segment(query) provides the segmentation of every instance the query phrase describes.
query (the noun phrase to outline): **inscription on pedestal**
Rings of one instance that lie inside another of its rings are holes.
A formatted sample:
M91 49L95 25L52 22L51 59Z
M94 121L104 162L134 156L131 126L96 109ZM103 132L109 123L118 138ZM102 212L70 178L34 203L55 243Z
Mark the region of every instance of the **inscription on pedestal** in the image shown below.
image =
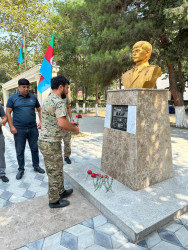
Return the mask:
M127 125L128 109L128 105L122 105L124 106L117 105L113 105L112 108L112 115L111 124L111 128L119 130L127 131Z

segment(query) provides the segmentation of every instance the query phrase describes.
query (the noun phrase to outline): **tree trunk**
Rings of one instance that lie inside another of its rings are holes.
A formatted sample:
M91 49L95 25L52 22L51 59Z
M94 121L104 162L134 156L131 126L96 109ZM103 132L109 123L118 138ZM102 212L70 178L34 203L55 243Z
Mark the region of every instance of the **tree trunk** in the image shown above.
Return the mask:
M76 98L76 112L79 113L79 109L78 100L78 86L76 82L75 84Z
M88 87L85 87L85 100L87 100L88 92Z
M83 108L82 111L84 115L85 113L85 89L84 85L82 89L83 99Z
M168 69L169 77L170 91L173 97L174 101L176 117L176 127L187 127L186 117L184 104L183 95L185 88L181 66L181 64L182 63L178 62L178 73L180 85L180 87L177 86L176 77L175 67L171 63L167 61L167 65Z
M105 90L105 101L107 101L107 95L108 87L106 85Z
M95 106L96 116L98 116L98 84L96 84L96 102Z
M119 77L119 89L121 89L122 83L122 79L123 78Z

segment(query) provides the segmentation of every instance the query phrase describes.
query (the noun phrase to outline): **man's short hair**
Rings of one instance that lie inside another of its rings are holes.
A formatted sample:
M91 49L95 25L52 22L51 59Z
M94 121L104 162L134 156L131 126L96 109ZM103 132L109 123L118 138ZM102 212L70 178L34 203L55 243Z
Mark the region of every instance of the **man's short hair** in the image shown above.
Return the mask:
M58 89L60 85L64 86L68 83L70 86L70 83L64 76L60 75L57 76L52 78L51 81L51 89Z
M22 85L30 85L30 83L27 79L23 78L22 78L18 80L18 84L19 86Z

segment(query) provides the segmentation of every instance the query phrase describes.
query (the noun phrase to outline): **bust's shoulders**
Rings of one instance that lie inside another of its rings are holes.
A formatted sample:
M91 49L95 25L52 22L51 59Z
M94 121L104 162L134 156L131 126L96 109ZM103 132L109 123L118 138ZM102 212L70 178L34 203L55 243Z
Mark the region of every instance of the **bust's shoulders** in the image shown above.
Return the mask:
M124 72L123 75L127 75L131 73L133 69L134 68L130 69Z
M152 69L157 68L161 68L157 65L149 65L145 67L147 68L151 68Z

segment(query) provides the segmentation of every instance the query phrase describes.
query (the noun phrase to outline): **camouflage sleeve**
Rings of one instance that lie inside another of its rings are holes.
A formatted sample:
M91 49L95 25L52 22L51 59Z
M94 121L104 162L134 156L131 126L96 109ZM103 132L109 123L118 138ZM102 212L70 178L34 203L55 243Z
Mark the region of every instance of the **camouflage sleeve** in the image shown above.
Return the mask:
M67 94L66 99L66 105L70 105L71 103L70 99L69 98Z
M58 118L63 117L67 115L67 111L65 102L61 101L63 102L58 102L56 106L55 112L56 118Z

